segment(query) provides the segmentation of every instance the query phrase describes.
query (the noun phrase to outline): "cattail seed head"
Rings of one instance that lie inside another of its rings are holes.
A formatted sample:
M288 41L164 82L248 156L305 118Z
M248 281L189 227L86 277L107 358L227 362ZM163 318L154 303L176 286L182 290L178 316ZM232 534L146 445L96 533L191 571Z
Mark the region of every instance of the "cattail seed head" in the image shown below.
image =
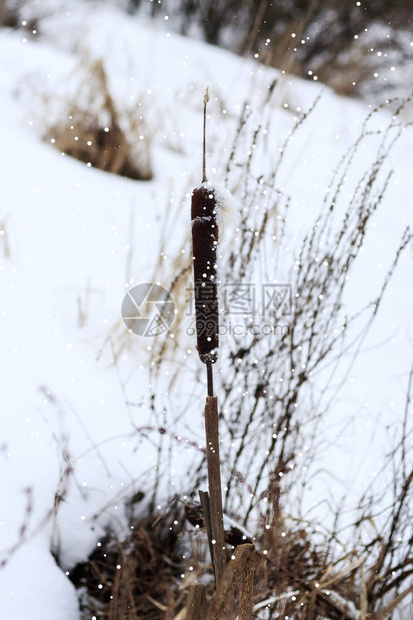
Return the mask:
M219 326L219 319L217 274L218 216L218 202L215 190L210 183L206 182L193 191L191 211L195 301L197 344L198 351L201 361L205 363L210 362L214 363L217 359L217 351L219 344L218 330Z

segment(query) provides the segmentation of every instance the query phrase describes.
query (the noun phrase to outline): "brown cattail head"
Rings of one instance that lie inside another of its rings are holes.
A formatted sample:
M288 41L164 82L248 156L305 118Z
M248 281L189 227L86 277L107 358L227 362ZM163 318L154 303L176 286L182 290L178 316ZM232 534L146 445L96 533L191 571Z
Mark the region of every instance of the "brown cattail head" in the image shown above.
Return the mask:
M217 194L210 183L206 182L193 191L191 212L195 302L197 342L198 351L201 361L205 363L210 362L214 363L217 359L219 318L217 279L217 266L216 262L217 256L218 234L217 214L218 206Z

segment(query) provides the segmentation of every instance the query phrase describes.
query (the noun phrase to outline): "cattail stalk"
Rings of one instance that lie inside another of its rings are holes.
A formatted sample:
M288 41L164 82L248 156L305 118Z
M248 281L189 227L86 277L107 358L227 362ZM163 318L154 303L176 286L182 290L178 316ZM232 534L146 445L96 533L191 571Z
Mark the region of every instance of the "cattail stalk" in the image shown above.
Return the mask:
M217 281L218 209L217 194L208 182L206 172L206 110L209 99L208 88L204 98L203 131L203 141L202 184L193 191L191 207L194 280L197 342L197 348L201 361L206 365L208 394L205 409L205 423L209 496L202 494L205 522L209 525L207 533L217 588L222 580L226 565L219 449L218 406L217 399L214 395L212 366L217 360L219 341L218 335L219 315Z
M208 382L212 383L212 372L210 365L216 362L219 343L218 332L219 324L218 307L217 272L218 220L218 204L216 192L207 181L206 170L205 138L206 120L206 108L209 98L207 91L204 100L203 167L203 180L202 185L193 190L191 209L194 282L197 343L198 351L201 361L207 365Z

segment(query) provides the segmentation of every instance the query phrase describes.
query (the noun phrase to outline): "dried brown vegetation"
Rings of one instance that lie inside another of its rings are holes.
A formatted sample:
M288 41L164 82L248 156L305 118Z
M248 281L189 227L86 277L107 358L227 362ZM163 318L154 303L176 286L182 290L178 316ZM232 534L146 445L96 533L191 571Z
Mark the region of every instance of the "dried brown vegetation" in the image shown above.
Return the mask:
M171 618L182 620L186 617L188 594L198 578L206 584L208 611L204 617L234 620L236 609L242 618L278 618L288 616L297 620L319 619L340 620L353 620L357 619L386 620L395 608L402 610L402 603L413 589L408 580L412 573L412 555L406 555L401 563L388 564L395 551L390 540L370 540L367 544L343 551L341 555L333 554L325 540L317 545L312 541L312 524L288 522L282 515L281 506L275 501L272 509L271 520L254 541L256 550L244 540L238 540L239 547L234 555L234 546L227 543L227 557L231 566L215 596L211 567L205 561L207 550L206 534L200 528L192 529L177 502L171 502L168 516L143 520L130 527L129 533L122 540L110 532L102 539L87 561L76 566L70 572L70 578L78 590L82 618L94 617L104 620L137 620L141 618ZM243 587L243 576L247 562L251 562L249 576L254 571L253 589ZM253 605L252 613L242 615L246 605ZM393 506L395 515L399 512L403 502ZM337 539L337 534L331 534L330 543ZM378 545L378 556L374 555L374 545ZM193 565L193 572L188 571L188 565ZM190 576L182 580L182 573ZM401 518L395 530L403 523Z
M402 130L397 108L386 131L376 131L380 138L377 156L355 186L351 202L342 210L342 183L365 140L375 133L369 125L373 111L362 128L360 138L339 163L314 226L309 228L291 262L288 277L297 296L288 318L290 329L275 341L258 335L245 337L242 346L235 340L226 340L221 344L222 366L229 370L220 380L221 450L227 517L235 518L238 525L226 531L227 555L233 554L233 546L249 542L247 528L253 530L254 558L253 618L271 620L286 617L297 620L386 620L397 608L400 618L410 618L404 607L412 592L413 558L412 505L413 477L409 448L411 380L407 390L405 415L397 440L383 463L383 473L393 472L393 500L378 486L373 486L354 509L354 522L341 526L342 514L338 506L333 531L324 530L321 523L302 517L299 504L307 483L296 463L305 441L309 446L307 462L315 461L318 447L317 430L334 397L311 399L312 372L328 363L334 370L344 350L356 355L380 307L401 253L413 238L407 230L374 302L351 317L344 315L343 298L347 278L369 229L371 218L381 204L391 173L386 167L391 148ZM257 257L276 256L270 267L276 270L279 264L276 248L282 246L287 232L285 221L289 201L277 188L278 166L265 177L255 175L251 144L260 145L261 129L251 126L248 112L244 109L227 164L227 185L243 204L237 224L238 234L233 238L220 277L229 281L269 276L256 270ZM179 511L172 548L162 542L170 532L170 515L160 516L155 529L144 522L135 526L147 548L149 566L158 566L145 583L145 593L137 591L136 613L129 607L127 618L154 617L183 619L190 586L201 579L205 583L208 602L213 598L212 570L207 561L207 542L199 509L195 502L186 504L186 521ZM170 421L177 412L157 388L165 369L170 370L170 392L180 378L176 362L187 345L183 311L174 325L175 339L159 339L152 350L152 390L149 403L155 419L165 418L164 426L153 428L152 439L159 442L159 458L181 440ZM188 502L196 499L197 490L205 479L205 450L193 441L199 465L190 472L187 482ZM184 296L191 265L185 256L178 255L171 289L178 303ZM234 607L216 599L208 613L220 608L224 617L233 618L241 600L237 574L226 586ZM132 540L129 533L121 544L116 539L112 565L129 556ZM155 506L164 470L161 465L156 471L150 506ZM105 594L120 598L113 571ZM110 603L94 615L108 619ZM132 575L141 575L135 559L131 559ZM290 515L291 492L299 503ZM153 560L153 549L159 549L159 565ZM352 324L357 325L357 336L353 342ZM257 202L264 206L258 212L252 209ZM87 589L91 578L87 576L82 586ZM282 383L275 381L277 376L285 377ZM295 131L306 118L303 114ZM163 574L162 588L157 579Z
M150 619L173 617L175 609L184 598L176 586L182 567L182 558L177 557L179 529L173 523L177 514L171 514L167 520L162 520L151 518L135 526L130 526L130 534L120 541L114 534L109 534L101 540L86 562L76 565L70 572L70 578L79 591L82 617L89 618L93 615L100 619L111 620L120 620L144 617Z
M144 122L140 113L135 111L123 116L118 110L110 89L108 78L102 59L93 60L87 59L82 62L81 71L84 77L73 97L65 105L66 109L59 121L48 129L44 138L62 152L99 169L137 180L150 180L152 176L150 148L150 139L144 129ZM140 128L147 135L145 140L139 140Z

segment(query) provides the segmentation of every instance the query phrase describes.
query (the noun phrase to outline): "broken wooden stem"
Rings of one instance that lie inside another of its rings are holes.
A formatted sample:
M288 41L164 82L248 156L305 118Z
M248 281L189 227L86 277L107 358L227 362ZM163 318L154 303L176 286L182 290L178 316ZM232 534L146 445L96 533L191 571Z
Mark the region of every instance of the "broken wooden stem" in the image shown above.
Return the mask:
M216 585L218 587L221 581L225 570L226 562L226 556L224 532L220 466L219 445L218 416L218 409L217 398L208 396L206 400L205 415L206 447L208 476L209 498L211 529L213 550L214 566Z
M201 584L194 584L189 587L188 599L186 609L185 620L199 620L206 617L207 611L207 603L204 586Z
M214 556L214 552L212 542L213 537L212 532L211 520L210 513L210 505L209 496L208 492L199 490L199 494L205 526L208 541L211 560L211 563L215 574Z
M254 545L247 543L237 546L225 572L224 578L213 599L209 608L207 618L209 620L220 620L227 617L234 612L235 595L240 589L239 612L238 616L240 620L251 620L252 616L253 557Z

